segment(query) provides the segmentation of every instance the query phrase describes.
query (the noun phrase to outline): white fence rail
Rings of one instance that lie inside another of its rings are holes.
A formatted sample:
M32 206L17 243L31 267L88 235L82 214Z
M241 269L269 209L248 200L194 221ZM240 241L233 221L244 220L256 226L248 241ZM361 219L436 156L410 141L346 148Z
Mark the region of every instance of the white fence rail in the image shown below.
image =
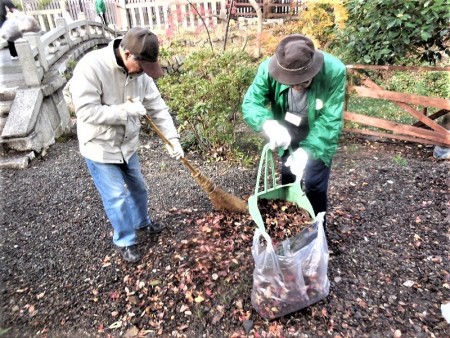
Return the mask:
M195 0L190 2L195 6L195 10L186 0L176 0L172 1L161 1L141 3L129 3L125 5L129 20L126 24L130 27L137 26L147 26L152 30L158 32L172 30L178 31L181 29L193 31L197 30L204 25L201 20L202 17L208 27L213 27L217 26L218 16L225 11L225 1L219 0Z
M123 31L135 26L145 26L158 33L164 32L169 30L178 31L182 29L193 31L199 30L203 25L201 18L203 18L208 27L215 27L218 21L217 16L226 14L226 0L190 0L191 6L187 0L106 0L106 17L107 23L116 29ZM63 17L78 20L81 13L87 20L100 22L95 9L95 1L89 0L63 0L53 1L41 9L38 0L23 0L23 9L27 14L32 15L38 20L42 30L48 32L56 27L56 17Z
M105 0L106 8L106 22L117 30L124 31L134 26L145 26L158 33L166 33L176 32L181 30L196 31L203 29L202 17L209 28L218 26L218 16L223 18L227 15L231 1L225 0L171 0ZM95 0L54 0L44 7L36 0L21 0L25 12L36 17L43 31L50 31L56 27L55 21L57 17L64 17L67 21L79 19L81 14L88 20L102 22L95 11ZM307 0L256 0L262 9L265 18L285 17L299 14L306 4ZM248 0L236 0L234 3L233 16L244 16L251 17L257 15Z

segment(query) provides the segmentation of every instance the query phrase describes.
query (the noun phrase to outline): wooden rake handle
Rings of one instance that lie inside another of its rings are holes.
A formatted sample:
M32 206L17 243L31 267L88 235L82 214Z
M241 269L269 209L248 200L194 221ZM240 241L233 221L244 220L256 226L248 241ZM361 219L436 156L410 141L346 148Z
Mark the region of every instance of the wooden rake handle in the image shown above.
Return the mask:
M174 149L173 144L165 136L162 132L148 115L144 116L147 122L156 133L161 139L162 141L173 149ZM201 174L200 173L199 170L192 165L185 157L181 157L180 159L187 168L189 169L193 176L197 176ZM133 102L133 100L130 95L126 98L130 101Z
M162 141L173 149L173 146L169 139L168 140L165 136L148 115L144 116L147 122L150 126L161 139ZM190 170L193 175L198 175L199 173L198 169L193 166L185 157L181 157L180 159L186 167Z

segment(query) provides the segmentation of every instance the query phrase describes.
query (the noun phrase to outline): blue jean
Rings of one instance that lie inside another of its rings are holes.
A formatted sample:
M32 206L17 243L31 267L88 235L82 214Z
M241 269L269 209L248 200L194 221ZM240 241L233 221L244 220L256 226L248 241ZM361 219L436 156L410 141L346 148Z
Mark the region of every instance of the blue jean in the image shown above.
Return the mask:
M113 240L114 244L120 247L129 246L136 243L136 229L149 225L151 222L147 209L148 195L146 184L142 174L138 156L136 152L127 163L120 164L102 163L96 162L85 158L89 172L93 178L96 187L100 194L106 214L114 229L114 233Z

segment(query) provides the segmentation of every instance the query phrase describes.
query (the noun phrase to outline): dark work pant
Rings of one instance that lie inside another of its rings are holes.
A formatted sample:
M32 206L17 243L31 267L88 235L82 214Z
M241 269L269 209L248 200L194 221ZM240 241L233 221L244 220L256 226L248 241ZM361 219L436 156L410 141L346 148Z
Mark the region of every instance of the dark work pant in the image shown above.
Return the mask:
M17 57L18 55L16 50L15 45L13 41L7 41L9 51L11 56L13 57ZM0 19L0 28L2 27L6 20L7 19ZM2 5L3 7L3 2Z
M305 169L303 189L311 204L316 215L317 214L323 211L327 212L327 199L328 185L330 174L330 167L327 167L322 160L309 159ZM291 174L290 168L285 166L284 164L290 153L286 151L282 157L281 179L282 185L295 182L295 175ZM324 229L325 227L325 220L324 222Z
M108 25L106 18L106 14L104 13L102 13L101 17L102 17L104 25L108 26L106 25Z
M11 41L7 41L8 45L8 48L11 56L13 57L17 57L18 55L15 47L15 43Z

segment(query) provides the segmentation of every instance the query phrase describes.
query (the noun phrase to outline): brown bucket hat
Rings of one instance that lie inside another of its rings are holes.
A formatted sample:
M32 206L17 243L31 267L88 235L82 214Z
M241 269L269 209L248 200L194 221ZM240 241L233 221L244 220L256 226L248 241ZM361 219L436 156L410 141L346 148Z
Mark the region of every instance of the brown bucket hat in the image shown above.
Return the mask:
M145 73L154 79L161 77L164 73L158 61L159 49L159 44L157 36L146 28L140 27L134 27L129 30L122 39L121 44L122 48L129 51L139 62L140 65Z
M312 41L304 35L298 34L292 34L282 39L277 47L275 54L271 58L269 62L269 74L277 81L286 85L294 85L309 81L311 79L321 70L323 63L323 55L320 51L316 50Z

